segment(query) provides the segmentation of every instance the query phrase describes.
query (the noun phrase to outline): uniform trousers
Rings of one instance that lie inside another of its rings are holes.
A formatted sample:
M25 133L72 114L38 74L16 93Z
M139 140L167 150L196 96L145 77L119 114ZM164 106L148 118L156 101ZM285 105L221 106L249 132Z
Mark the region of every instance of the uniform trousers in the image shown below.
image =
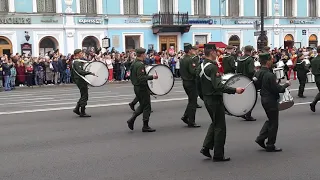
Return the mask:
M272 148L276 147L274 145L276 142L277 135L279 123L279 107L278 101L274 100L269 99L271 98L266 97L262 97L261 100L262 105L265 111L268 118L268 119L264 124L260 132L258 138L257 136L257 141L263 141L267 139L268 139L268 142L266 144L268 148Z
M314 105L316 105L319 100L320 102L320 75L316 75L318 76L315 76L316 85L318 89L318 91L319 91L314 100L312 103Z
M303 96L304 90L305 90L305 86L307 78L307 74L303 72L299 72L298 70L297 76L299 81L299 89L298 96Z
M78 100L78 105L81 107L85 107L87 105L88 97L88 86L86 82L85 81L76 79L75 82L80 91L80 96L81 94L79 101Z
M188 97L188 104L185 111L183 116L186 117L188 117L189 121L189 124L194 124L195 122L195 117L197 106L197 100L198 96L196 82L194 81L183 81L183 87Z
M203 147L213 150L214 147L214 157L216 158L220 158L224 157L224 147L226 139L226 130L225 111L222 96L203 96L205 106L209 114L212 121L212 122L209 127L208 131L203 144Z
M150 94L149 90L147 86L134 86L134 91L138 100L139 104L139 106L134 113L135 118L139 116L139 115L143 113L143 121L149 121L150 116L151 112L151 103Z

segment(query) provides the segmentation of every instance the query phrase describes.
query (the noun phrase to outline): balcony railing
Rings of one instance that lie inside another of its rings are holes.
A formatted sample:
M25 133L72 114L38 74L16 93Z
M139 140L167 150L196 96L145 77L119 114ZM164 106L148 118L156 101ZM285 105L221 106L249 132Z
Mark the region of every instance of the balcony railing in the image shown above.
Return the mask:
M178 26L189 25L189 18L188 13L167 13L169 12L163 13L159 12L159 13L153 15L152 19L153 25L154 26Z

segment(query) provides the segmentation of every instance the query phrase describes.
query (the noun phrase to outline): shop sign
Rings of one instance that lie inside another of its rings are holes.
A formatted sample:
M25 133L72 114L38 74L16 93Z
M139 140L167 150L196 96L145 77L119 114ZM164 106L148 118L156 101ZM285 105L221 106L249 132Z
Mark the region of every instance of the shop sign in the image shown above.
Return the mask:
M215 24L218 22L216 20L210 19L200 19L196 20L189 20L189 24L207 24L212 25L210 24Z
M102 19L78 19L78 23L83 24L102 24Z
M128 24L140 23L140 19L126 19L124 22Z
M311 21L297 20L290 20L290 24L314 24L315 22L316 21Z
M252 25L256 22L254 21L249 21L243 20L239 20L234 22L235 24L244 25L251 25L252 23Z
M31 18L27 18L13 17L0 17L0 24L31 24Z

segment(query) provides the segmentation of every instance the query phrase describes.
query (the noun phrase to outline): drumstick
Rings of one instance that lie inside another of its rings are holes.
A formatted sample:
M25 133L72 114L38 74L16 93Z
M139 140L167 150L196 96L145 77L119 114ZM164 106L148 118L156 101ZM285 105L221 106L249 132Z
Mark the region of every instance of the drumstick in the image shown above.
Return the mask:
M155 72L156 76L158 76L156 69Z
M256 77L253 77L253 80L249 83L246 85L244 89L246 89L249 85L258 80Z

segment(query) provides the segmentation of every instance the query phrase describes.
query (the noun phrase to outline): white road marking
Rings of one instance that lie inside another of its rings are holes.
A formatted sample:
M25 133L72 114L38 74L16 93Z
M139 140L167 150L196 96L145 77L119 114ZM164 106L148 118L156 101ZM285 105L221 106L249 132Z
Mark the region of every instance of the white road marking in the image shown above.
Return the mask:
M17 111L5 112L1 112L0 115L4 115L21 114L26 113L43 112L54 111L69 110L74 108L74 106L70 107L70 106L68 107L50 108L43 109L25 110ZM129 102L122 102L120 103L113 103L101 104L89 105L86 107L90 108L105 107L115 106L119 106L128 105ZM180 101L187 100L187 98L172 98L170 99L152 100L151 102L153 103L157 103L175 101ZM295 103L294 106L296 106L309 104L312 102L304 102L300 103Z

